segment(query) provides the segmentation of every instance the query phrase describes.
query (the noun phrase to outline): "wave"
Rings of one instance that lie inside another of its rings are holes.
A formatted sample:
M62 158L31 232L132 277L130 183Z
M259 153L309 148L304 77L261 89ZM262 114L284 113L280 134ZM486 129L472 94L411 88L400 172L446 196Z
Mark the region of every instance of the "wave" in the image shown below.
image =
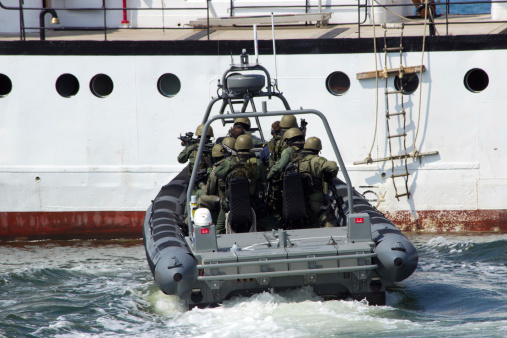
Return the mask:
M504 263L507 259L507 238L503 235L498 235L499 239L496 239L489 237L490 241L485 241L479 237L449 240L441 236L432 238L426 243L418 248L419 251L423 256L426 255L430 256L434 254L440 257L444 257L449 259L479 262L493 262Z

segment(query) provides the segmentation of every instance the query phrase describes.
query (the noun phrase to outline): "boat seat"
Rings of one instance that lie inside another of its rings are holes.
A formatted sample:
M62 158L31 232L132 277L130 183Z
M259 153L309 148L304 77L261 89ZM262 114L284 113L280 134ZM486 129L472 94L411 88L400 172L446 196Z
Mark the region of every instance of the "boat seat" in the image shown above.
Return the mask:
M308 224L308 216L306 210L306 201L303 184L303 181L300 173L296 171L287 171L284 175L282 195L283 199L282 218L285 229L305 228Z
M231 228L234 232L247 232L250 230L254 217L252 214L252 209L249 188L249 180L245 177L234 177L229 180L230 197L229 201L230 207L228 218L228 224L230 224Z

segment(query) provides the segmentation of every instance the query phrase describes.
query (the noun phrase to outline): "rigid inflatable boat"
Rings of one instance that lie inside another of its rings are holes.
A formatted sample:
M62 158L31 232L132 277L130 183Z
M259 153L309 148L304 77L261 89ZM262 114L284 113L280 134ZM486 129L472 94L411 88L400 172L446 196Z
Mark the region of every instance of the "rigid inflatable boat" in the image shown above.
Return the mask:
M225 72L219 85L218 97L211 101L203 119L204 135L214 121L228 121L237 116L254 118L260 128L259 119L279 117L286 115L310 115L319 117L328 136L344 180L334 178L326 197L335 210L338 226L326 228L286 229L281 225L274 223L272 231L216 234L215 225L207 219L204 223L199 215L204 209L195 209L195 198L192 194L202 153L205 146L205 138L201 139L190 178L186 167L169 183L162 188L146 212L143 229L143 236L148 263L156 283L165 294L178 296L188 304L189 308L213 306L233 297L250 295L271 290L276 292L310 285L315 293L327 299L365 299L371 304L384 305L386 288L409 277L416 269L418 261L417 251L413 245L396 227L393 223L354 190L325 115L318 111L309 109L291 110L282 94L273 90L269 74L262 66L243 63L238 66L233 66ZM262 112L256 112L253 98L279 98L286 110L268 111L264 101ZM212 106L221 101L220 113L210 118ZM242 104L241 112L234 112L234 103ZM246 111L250 104L253 112Z

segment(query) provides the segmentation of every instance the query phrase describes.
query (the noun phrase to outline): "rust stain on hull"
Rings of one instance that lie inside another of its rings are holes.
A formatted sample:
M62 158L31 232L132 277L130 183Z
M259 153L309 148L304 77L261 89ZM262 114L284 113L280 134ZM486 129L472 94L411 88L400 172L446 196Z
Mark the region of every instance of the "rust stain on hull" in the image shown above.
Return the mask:
M105 239L128 238L141 238L145 211L101 211L99 212L0 212L0 240L26 240L49 239ZM400 230L408 232L412 231L429 232L457 232L466 231L489 232L507 232L507 210L449 210L445 211L418 211L414 212L408 211L385 212L386 216L395 223Z
M107 211L93 212L0 212L0 240L26 240L49 239L104 239L127 238L141 238L145 212L143 211Z
M386 216L395 223L398 228L403 231L443 232L458 232L465 231L488 232L507 232L507 210L503 209L501 210L443 210L435 211L431 210L419 211L408 211L386 212Z

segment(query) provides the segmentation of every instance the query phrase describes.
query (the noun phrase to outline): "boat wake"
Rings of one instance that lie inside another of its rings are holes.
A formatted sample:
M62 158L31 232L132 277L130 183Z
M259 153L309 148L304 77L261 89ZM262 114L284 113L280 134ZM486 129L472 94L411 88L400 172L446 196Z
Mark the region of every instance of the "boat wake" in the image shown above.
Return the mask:
M186 312L177 298L165 295L159 291L152 295L151 300L159 314L167 317L170 331L177 334L201 337L258 337L286 336L295 337L319 336L346 335L375 336L386 330L391 331L408 329L412 330L419 325L408 320L401 320L390 313L397 310L388 306L369 306L366 301L352 301L340 300L326 301L314 293L310 287L305 287L298 289L278 293L270 292L265 292L249 297L239 297L224 302L221 306L214 308L196 308Z

